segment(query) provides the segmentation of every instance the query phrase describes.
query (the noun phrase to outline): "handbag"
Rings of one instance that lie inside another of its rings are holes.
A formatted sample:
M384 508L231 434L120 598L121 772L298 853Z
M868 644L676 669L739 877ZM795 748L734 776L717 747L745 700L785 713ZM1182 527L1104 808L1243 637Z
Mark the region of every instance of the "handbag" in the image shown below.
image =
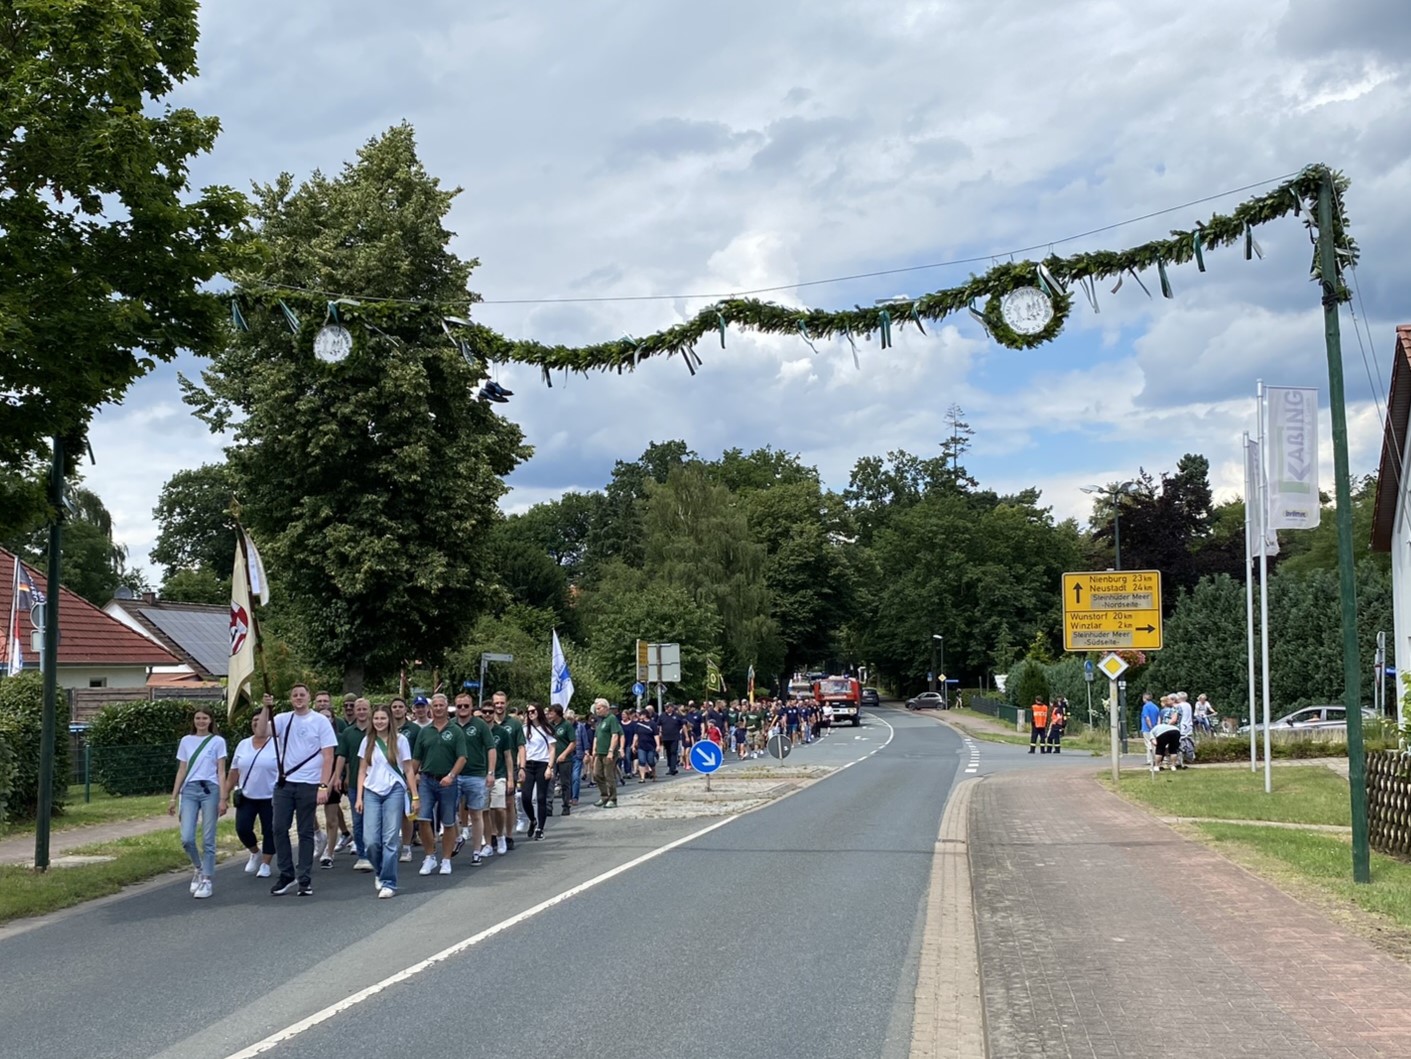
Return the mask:
M230 799L231 805L238 809L243 803L245 799L241 785L238 785L233 788ZM246 771L246 776L242 778L242 784L264 748L263 744L251 759L250 764Z

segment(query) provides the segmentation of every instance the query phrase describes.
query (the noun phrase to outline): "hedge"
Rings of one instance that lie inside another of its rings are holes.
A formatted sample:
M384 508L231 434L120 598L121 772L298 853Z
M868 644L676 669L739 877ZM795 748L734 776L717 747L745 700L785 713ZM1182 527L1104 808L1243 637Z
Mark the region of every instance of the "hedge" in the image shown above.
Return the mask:
M170 699L109 704L96 713L87 733L92 778L109 794L116 796L162 793L170 789L177 771L176 750L180 738L190 731L192 717L198 708L212 711L230 750L249 728L249 717L237 718L237 724L229 731L223 726L224 714L223 704Z
M40 673L32 671L0 680L0 717L5 720L13 751L13 763L8 800L8 816L12 819L34 818L38 797L39 757L42 729L43 690ZM56 735L53 765L52 815L61 815L67 798L67 781L70 774L69 742L65 733L59 731Z
M19 725L11 718L0 715L0 823L6 823L11 793L14 785L17 762L16 748L19 742Z

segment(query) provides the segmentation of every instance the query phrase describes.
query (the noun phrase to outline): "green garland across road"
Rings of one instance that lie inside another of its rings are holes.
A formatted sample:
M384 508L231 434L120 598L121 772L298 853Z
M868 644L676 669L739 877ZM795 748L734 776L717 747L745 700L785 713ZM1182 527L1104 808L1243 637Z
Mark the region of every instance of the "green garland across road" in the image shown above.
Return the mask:
M718 338L723 348L728 328L798 337L808 343L842 336L852 343L877 336L884 349L891 345L893 332L910 325L924 331L923 325L968 310L998 342L1012 348L1027 349L1053 339L1060 332L1072 305L1068 287L1077 286L1097 311L1097 283L1117 279L1115 291L1128 276L1150 293L1138 274L1155 270L1162 295L1172 297L1167 268L1192 262L1205 272L1204 252L1243 242L1246 259L1260 253L1253 230L1291 214L1306 215L1304 223L1315 237L1314 206L1326 166L1311 164L1290 180L1194 227L1120 251L1095 251L1034 261L1003 262L962 285L876 306L836 311L794 308L752 298L729 298L704 308L691 319L638 339L629 337L583 346L547 345L535 341L508 339L486 326L443 314L469 308L394 301L341 302L341 316L395 332L408 325L441 327L444 319L450 336L463 344L462 351L488 362L515 362L540 366L548 383L551 371L629 371L646 358L680 355L693 375L701 360L695 349L701 342ZM998 308L1001 297L1022 287L1037 287L1052 301L1053 317L1037 334L1018 334L1006 324ZM328 295L275 285L263 286L258 279L241 286L240 296L277 313L282 301L325 308ZM1357 250L1340 207L1347 180L1333 173L1339 208L1333 214L1340 266L1355 263ZM1339 277L1334 286L1340 301L1349 296ZM1312 278L1320 277L1315 258Z

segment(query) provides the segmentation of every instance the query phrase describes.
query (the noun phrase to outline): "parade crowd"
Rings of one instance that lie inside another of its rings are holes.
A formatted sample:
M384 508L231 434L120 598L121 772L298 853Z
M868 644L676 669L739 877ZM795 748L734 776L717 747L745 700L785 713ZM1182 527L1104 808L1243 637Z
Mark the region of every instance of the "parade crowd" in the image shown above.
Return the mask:
M515 834L542 841L549 818L571 815L586 782L597 787L596 809L615 810L620 785L655 782L659 766L669 775L691 770L690 747L705 739L742 761L762 755L771 734L797 745L814 741L831 729L829 708L811 700L715 701L624 709L598 698L584 717L559 705L511 708L503 691L482 706L467 690L450 700L444 693L414 697L410 708L401 696L374 707L368 699L345 694L340 717L329 694L297 683L290 691L290 710L274 713L274 700L267 694L252 723L252 734L229 752L213 711L199 706L177 749L178 768L167 812L180 817L181 842L194 867L189 892L198 900L213 896L217 821L234 807L237 837L247 852L246 874L273 879L270 894L312 896L314 864L330 870L339 854L354 857L353 870L371 874L377 898L392 898L398 891L401 868L421 849L420 875L451 875L458 856L474 867L515 850Z

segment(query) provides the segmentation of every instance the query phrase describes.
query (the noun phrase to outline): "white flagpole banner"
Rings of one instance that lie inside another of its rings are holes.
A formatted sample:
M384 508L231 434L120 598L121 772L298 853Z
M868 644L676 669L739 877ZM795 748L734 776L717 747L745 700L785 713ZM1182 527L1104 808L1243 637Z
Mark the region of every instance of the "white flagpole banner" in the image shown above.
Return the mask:
M270 596L268 580L262 560L253 540L248 533L242 530L246 551L248 578L251 595L258 597L261 605L268 605Z
M248 573L249 562L242 546L243 541L238 540L233 570L230 616L230 651L227 680L227 717L233 716L236 707L255 670L255 631L253 626L252 607Z
M1267 387L1269 462L1269 529L1308 529L1316 527L1320 520L1317 447L1317 390L1312 388Z
M552 671L550 704L568 708L574 689L569 669L556 630L552 634L552 644L551 659Z
M1273 556L1280 552L1276 532L1268 523L1261 508L1259 487L1262 471L1260 447L1256 440L1245 438L1245 489L1246 521L1251 530L1247 535L1248 556L1251 561L1257 559L1261 553L1259 549L1259 541L1263 539L1264 555Z
M21 561L17 555L14 562L11 605L8 617L6 647L6 675L16 675L22 671L23 659L18 627L18 608Z

